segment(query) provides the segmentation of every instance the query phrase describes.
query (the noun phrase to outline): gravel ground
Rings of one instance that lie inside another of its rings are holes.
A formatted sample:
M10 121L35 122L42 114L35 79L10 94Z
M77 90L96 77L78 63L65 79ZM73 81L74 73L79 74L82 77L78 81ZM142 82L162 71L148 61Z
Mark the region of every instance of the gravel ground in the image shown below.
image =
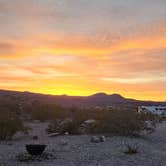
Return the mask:
M91 135L73 136L68 136L48 137L44 131L48 124L46 123L32 123L34 124L29 124L33 129L29 136L25 136L17 135L13 141L7 142L2 142L0 145L0 166L55 166L119 166L166 166L166 123L163 123L158 126L156 132L143 138L139 138L115 137L107 138L105 142L97 143L90 143ZM39 161L37 160L22 162L17 159L16 156L26 152L25 145L31 143L42 143L47 145L45 152L53 155L54 159L45 160ZM128 155L124 153L127 144L132 145L137 145L139 153L132 155ZM32 140L32 136L37 135L39 136L39 140Z

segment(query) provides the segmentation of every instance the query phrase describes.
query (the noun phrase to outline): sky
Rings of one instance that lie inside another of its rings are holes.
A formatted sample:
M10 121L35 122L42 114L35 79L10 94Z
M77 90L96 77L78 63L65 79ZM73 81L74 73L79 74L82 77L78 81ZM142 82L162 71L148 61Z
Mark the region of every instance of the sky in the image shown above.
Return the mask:
M109 94L118 93L126 97L147 100L166 101L166 0L84 0L5 0L0 0L0 89L27 91L50 94L63 94L84 96L93 94L99 92L105 92Z

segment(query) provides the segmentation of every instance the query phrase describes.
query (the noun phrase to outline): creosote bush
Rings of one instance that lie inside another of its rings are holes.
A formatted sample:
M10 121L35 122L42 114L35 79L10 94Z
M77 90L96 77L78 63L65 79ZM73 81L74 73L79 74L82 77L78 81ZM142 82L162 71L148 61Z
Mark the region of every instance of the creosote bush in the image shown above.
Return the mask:
M24 127L22 120L20 119L14 114L6 112L1 112L0 117L0 140L11 140L16 133L19 132L27 132L28 128Z
M79 126L80 128L81 123L77 121L73 120L69 121L71 120L66 120L65 122L65 119L63 123L58 123L56 120L52 122L48 127L47 132L50 133L59 132L57 133L63 134L67 132L70 134L81 134L80 130Z
M33 107L33 109L31 113L31 115L32 119L36 120L40 120L42 122L49 120L61 119L65 119L63 118L67 117L67 111L62 107L58 105L54 104L46 104L36 103Z
M148 115L134 111L123 111L117 110L115 111L107 111L99 112L96 116L97 123L94 129L93 128L93 132L98 133L108 133L116 135L129 136L138 136L143 131L148 131L149 129L148 123L146 122L150 122L153 124L152 128L155 128L155 117L152 115Z
M105 110L100 111L96 111L95 114L89 116L86 111L82 110L76 111L72 111L72 117L68 118L70 119L62 123L57 121L52 121L47 130L47 132L51 133L53 132L57 132L61 133L68 132L71 134L79 134L80 132L80 128L85 121L89 119L94 119L95 123L88 128L88 125L82 126L86 128L84 131L88 133L103 134L117 135L124 136L138 136L145 131L148 133L153 132L155 128L156 121L156 117L152 115L149 114L139 113L135 111L115 110L111 111Z
M66 132L68 132L70 134L81 134L80 127L83 122L88 119L88 115L87 114L84 110L80 110L80 109L73 107L75 108L70 108L70 116L62 121L58 121L57 119L53 120L49 126L48 127L47 131L48 133L52 133L57 132L62 134Z
M137 154L138 153L138 149L139 149L137 145L127 145L127 148L125 152L123 153L130 155Z

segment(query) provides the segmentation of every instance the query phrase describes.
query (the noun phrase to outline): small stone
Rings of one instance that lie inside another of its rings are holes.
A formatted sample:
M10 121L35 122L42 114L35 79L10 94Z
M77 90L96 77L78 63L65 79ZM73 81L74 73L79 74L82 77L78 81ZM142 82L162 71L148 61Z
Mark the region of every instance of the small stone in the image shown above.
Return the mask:
M62 139L61 141L61 145L67 145L68 143L66 140Z
M60 133L52 133L47 136L51 137L55 137L60 135Z
M69 132L65 132L64 135L69 135Z
M96 136L92 136L91 139L92 144L93 143L97 143L101 142L100 138Z
M99 137L101 142L105 142L106 141L106 137L105 136L101 136Z

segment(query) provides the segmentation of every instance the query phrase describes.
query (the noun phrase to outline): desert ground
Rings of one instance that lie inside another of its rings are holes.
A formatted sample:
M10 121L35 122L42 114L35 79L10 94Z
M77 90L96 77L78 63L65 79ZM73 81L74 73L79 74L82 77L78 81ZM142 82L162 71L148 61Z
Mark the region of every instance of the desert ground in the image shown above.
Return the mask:
M139 138L117 137L106 137L106 142L97 143L93 143L90 141L92 136L90 135L69 135L53 137L50 137L45 133L48 123L42 123L36 122L28 124L33 129L29 135L22 135L18 134L12 141L4 142L0 142L0 166L63 166L166 166L166 124L165 122L158 124L155 132L151 134L144 137ZM45 153L53 155L51 158L44 159L43 158L25 161L20 161L18 156L22 156L26 155L25 144L35 143L46 144L47 148L45 149ZM138 148L138 153L131 155L125 154L126 149L126 145L137 146ZM33 140L32 137L36 135L40 138L37 140Z

